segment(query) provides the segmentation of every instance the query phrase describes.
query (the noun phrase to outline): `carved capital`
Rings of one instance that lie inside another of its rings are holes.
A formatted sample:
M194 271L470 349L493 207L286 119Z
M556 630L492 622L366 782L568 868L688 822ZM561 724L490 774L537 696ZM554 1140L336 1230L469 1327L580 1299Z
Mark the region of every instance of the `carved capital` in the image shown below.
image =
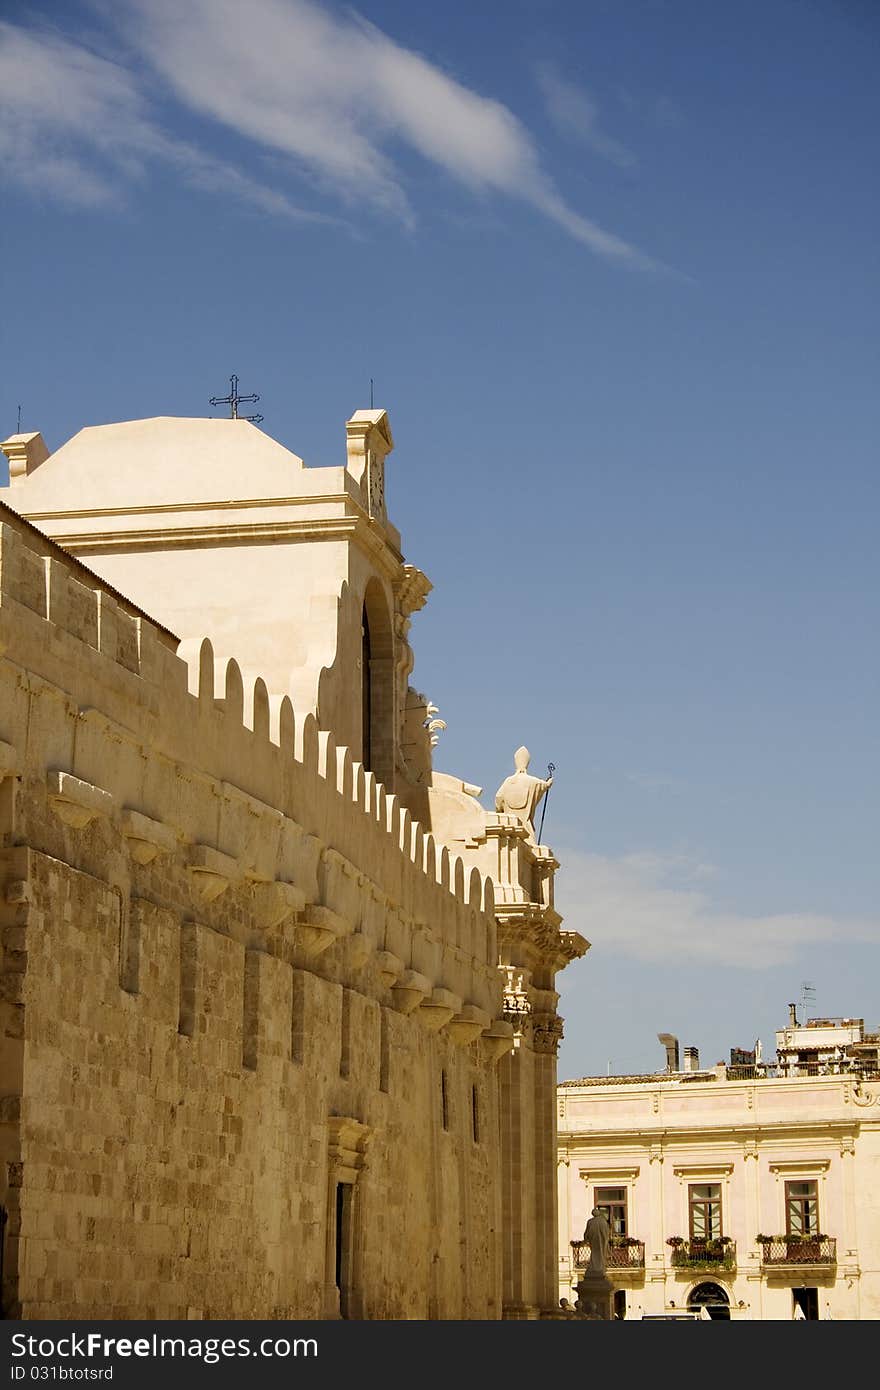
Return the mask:
M538 1014L533 1016L532 1043L533 1052L545 1055L557 1055L559 1045L563 1036L563 1020L556 1014Z

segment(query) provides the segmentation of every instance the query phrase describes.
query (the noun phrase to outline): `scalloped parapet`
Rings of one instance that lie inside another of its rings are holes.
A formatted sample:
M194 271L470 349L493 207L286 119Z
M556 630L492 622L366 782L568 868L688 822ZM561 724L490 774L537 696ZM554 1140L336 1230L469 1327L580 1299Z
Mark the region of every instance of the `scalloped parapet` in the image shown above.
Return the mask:
M309 715L298 721L289 699L272 697L261 677L242 670L235 660L218 661L209 642L187 642L177 654L173 637L5 506L0 509L0 648L17 672L4 697L6 739L12 764L39 768L48 801L65 830L85 829L98 819L111 822L133 863L144 867L181 852L195 902L209 906L227 892L246 893L252 920L273 931L298 918L293 935L313 958L341 937L364 933L348 952L353 964L364 955L364 941L383 954L382 977L392 978L390 959L411 960L418 971L428 968L430 991L445 990L458 1001L448 1018L465 1002L494 1012L495 931L493 886L412 820L409 812ZM52 729L27 722L27 685L34 679L64 694L52 704Z

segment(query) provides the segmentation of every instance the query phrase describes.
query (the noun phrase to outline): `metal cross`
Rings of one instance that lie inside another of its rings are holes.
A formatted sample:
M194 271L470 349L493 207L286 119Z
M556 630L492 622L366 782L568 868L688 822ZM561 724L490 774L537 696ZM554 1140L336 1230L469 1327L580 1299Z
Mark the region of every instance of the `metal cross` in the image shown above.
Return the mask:
M230 404L230 418L235 419L241 418L257 424L264 419L262 414L239 416L238 407L240 403L255 402L260 399L259 394L255 393L241 396L238 391L238 377L234 373L230 378L231 389L229 394L223 397L211 397L209 403L213 406L224 404Z

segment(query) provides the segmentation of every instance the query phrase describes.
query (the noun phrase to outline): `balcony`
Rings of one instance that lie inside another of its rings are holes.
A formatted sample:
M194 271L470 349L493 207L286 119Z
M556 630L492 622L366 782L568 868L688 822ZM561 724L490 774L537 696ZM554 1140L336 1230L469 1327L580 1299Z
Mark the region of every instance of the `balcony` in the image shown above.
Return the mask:
M786 1268L801 1269L805 1267L832 1269L836 1266L836 1239L819 1234L812 1236L792 1236L756 1237L762 1249L761 1258L761 1269L779 1270Z
M625 1272L637 1273L644 1272L645 1262L645 1249L644 1242L629 1237L611 1236L607 1256L606 1267L608 1272L618 1274ZM585 1270L590 1264L590 1252L588 1243L584 1241L571 1241L573 1266L577 1270Z
M731 1238L722 1236L714 1239L694 1239L688 1240L681 1237L671 1237L666 1243L672 1247L671 1264L674 1269L680 1269L704 1271L733 1271L736 1267L736 1244Z

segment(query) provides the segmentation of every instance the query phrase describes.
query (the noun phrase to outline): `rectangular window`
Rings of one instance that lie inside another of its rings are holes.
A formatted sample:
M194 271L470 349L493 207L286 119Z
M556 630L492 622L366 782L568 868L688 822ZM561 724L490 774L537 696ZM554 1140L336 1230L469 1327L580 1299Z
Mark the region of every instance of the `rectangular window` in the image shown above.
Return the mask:
M818 1288L812 1287L796 1287L792 1289L793 1303L793 1316L798 1317L802 1315L805 1320L818 1320L819 1316L818 1295Z
M814 1235L819 1231L818 1214L818 1183L814 1180L808 1181L788 1181L785 1185L786 1213L786 1233L790 1236L799 1236Z
M340 1318L347 1319L350 1315L352 1234L353 1188L351 1184L339 1182L336 1186L335 1238L335 1280L338 1292Z
M690 1184L689 1189L689 1206L690 1236L691 1240L715 1240L722 1236L721 1209L721 1184L708 1184Z
M595 1187L594 1192L594 1206L600 1208L609 1223L610 1232L612 1236L624 1236L628 1235L627 1224L627 1189L622 1187Z

